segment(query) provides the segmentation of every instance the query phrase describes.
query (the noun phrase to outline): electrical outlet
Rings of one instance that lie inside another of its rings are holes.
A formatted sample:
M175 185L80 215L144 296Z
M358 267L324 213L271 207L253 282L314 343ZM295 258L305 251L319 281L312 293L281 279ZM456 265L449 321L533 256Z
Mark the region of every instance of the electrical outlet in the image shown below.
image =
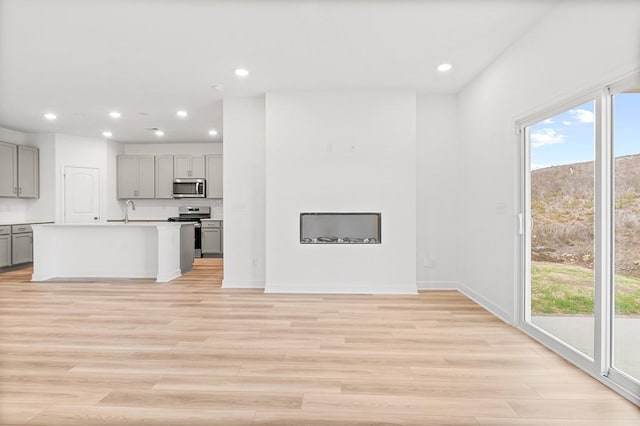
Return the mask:
M424 257L423 260L423 264L425 268L432 269L436 267L436 261L427 257Z

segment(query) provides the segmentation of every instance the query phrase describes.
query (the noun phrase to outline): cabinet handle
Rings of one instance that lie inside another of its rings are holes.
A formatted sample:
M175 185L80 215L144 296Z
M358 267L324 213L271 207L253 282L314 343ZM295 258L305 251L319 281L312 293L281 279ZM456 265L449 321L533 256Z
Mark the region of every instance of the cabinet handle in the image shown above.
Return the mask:
M16 194L17 192L17 187L13 187L13 193Z

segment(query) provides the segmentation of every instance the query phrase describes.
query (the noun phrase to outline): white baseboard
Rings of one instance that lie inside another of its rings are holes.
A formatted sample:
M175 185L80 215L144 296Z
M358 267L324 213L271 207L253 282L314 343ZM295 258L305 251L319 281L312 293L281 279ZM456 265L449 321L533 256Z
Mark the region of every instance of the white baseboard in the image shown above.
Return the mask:
M506 323L510 325L515 325L515 322L513 320L512 315L507 312L476 292L467 287L464 283L459 283L460 287L458 289L460 292L471 299L479 305Z
M387 285L380 285L372 286L369 282L361 285L356 284L330 283L308 283L303 287L298 284L286 283L276 283L270 282L265 284L265 293L290 293L313 294L368 294L403 295L417 295L417 290L416 285L412 283L406 284L395 283Z
M417 281L418 290L456 290L463 294L488 311L503 321L511 325L515 325L515 324L511 315L487 299L471 289L461 282L453 281Z
M460 283L456 281L417 281L417 286L418 290L458 290L460 286Z
M168 282L181 276L181 269L177 269L171 272L162 274L158 274L156 278L156 282L165 283L163 282Z
M222 282L222 288L254 288L263 289L265 286L265 280L240 280L228 279L224 278Z
M32 273L32 277L31 281L34 282L39 282L49 280L55 278L53 275L33 274Z

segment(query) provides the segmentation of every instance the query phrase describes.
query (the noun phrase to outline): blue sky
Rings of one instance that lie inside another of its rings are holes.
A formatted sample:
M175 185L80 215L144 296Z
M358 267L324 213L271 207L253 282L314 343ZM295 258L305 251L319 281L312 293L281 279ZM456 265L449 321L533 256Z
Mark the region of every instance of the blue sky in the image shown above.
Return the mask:
M594 161L594 102L590 101L574 108L531 126L531 163L532 169L589 161ZM640 93L623 93L614 96L614 156L640 154Z

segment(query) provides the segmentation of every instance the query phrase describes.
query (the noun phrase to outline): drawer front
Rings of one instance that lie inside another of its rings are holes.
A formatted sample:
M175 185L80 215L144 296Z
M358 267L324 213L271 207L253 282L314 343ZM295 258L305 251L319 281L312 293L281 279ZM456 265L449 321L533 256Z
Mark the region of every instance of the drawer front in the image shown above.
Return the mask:
M0 226L0 235L6 235L11 233L11 226L9 225L5 226Z
M17 233L33 232L32 231L32 229L30 225L13 225L12 228L12 233L16 234Z
M222 221L208 221L206 220L201 222L203 228L221 228L222 226Z

